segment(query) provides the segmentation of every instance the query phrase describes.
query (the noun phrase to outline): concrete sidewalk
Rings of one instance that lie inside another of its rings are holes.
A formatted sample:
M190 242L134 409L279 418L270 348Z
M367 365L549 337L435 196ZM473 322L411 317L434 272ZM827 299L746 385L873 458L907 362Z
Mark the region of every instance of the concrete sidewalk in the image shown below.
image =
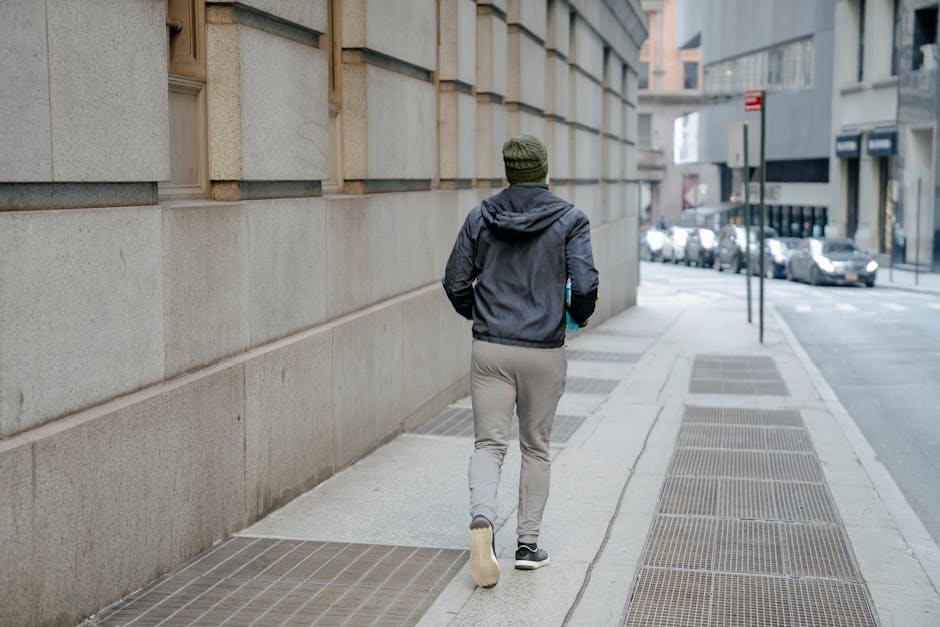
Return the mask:
M912 270L897 268L891 268L887 265L882 265L879 269L877 275L877 285L921 293L940 295L940 274L931 272L922 272L916 273Z
M551 553L551 565L532 573L512 569L519 463L518 447L512 444L504 466L496 541L502 569L501 583L490 591L474 587L467 564L467 464L473 445L469 399L460 400L414 432L404 434L278 511L92 619L94 624L231 624L612 625L860 625L935 626L940 624L940 558L934 545L829 388L780 320L770 315L762 346L753 327L740 321L736 306L644 283L639 306L569 340L569 385L560 405L553 440L552 490L539 543Z

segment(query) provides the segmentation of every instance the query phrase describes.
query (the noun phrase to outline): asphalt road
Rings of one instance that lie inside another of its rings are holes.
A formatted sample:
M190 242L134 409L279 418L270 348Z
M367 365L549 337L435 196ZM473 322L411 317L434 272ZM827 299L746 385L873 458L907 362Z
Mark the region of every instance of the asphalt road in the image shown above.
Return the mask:
M815 286L779 280L765 281L765 298L778 310L858 426L936 543L940 544L940 297L897 290L875 284L875 288ZM667 284L675 289L740 302L742 316L746 315L746 283L743 275L643 261L640 280ZM753 277L754 321L757 325L757 277Z

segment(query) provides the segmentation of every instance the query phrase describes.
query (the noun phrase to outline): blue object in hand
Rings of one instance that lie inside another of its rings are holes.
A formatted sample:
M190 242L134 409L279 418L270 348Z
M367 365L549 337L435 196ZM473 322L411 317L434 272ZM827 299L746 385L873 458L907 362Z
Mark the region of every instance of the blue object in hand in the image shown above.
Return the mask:
M580 329L580 327L571 317L566 310L565 317L566 315L566 335L571 335L576 334ZM566 283L566 299L565 297L566 306L570 306L571 292L571 281L569 278Z

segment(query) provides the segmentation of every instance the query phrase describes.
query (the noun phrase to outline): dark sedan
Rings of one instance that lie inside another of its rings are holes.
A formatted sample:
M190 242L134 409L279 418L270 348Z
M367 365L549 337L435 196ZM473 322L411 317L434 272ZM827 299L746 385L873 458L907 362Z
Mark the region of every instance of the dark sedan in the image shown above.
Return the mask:
M746 267L746 255L749 255L746 235L747 231L743 225L729 224L723 227L718 236L718 242L714 258L714 267L719 271L723 271L724 267L730 267L736 274ZM752 245L758 241L759 233L758 227L751 227L750 232L750 241ZM765 238L775 238L778 234L773 228L764 226Z
M878 265L870 254L857 248L851 239L823 238L807 238L802 240L790 256L787 267L787 277L791 280L803 280L814 285L827 284L855 284L862 283L870 287L874 287Z

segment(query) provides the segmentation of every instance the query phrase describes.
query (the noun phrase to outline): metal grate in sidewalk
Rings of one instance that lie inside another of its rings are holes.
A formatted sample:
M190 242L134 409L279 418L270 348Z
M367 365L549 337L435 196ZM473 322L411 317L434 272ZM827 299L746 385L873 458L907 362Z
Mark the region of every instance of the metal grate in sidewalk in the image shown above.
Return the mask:
M822 471L814 454L810 453L767 451L755 451L709 448L677 448L667 473L678 476L721 477L760 480L818 482L822 480Z
M659 512L665 514L715 516L718 510L719 480L710 478L690 477L666 477L659 504Z
M875 624L870 611L868 594L864 586L860 584L812 579L804 579L788 583L791 591L793 618L793 625L824 625L828 627L855 627Z
M706 572L685 571L644 568L640 572L631 603L631 609L626 622L627 627L685 627L693 625L708 625L710 606L713 584L713 574Z
M714 518L658 515L654 519L644 556L644 565L654 567L699 570L710 570L713 564L714 552L714 537L718 520Z
M449 549L321 542L265 538L233 537L213 547L172 572L92 619L93 625L217 625L227 621L233 624L380 624L415 625L467 559L467 551Z
M438 415L417 428L412 432L417 434L456 437L474 437L474 426L472 409L466 407L450 406ZM581 416L558 414L555 418L551 438L551 442L562 443L567 442L585 420L586 416ZM518 417L514 415L511 424L510 439L518 441Z
M715 575L711 617L711 626L716 627L787 627L791 625L788 598L788 586L785 580L773 578L730 574Z
M812 452L813 448L807 433L803 429L754 426L699 424L684 424L679 435L679 446L690 447L719 447L733 449L779 451Z
M787 572L795 576L804 577L814 577L856 582L862 582L861 576L853 560L846 533L841 526L829 525L790 524L780 526L783 543L786 549L785 559Z
M682 420L684 425L704 423L748 426L791 427L803 429L803 423L799 413L793 410L780 410L722 407L710 407L686 406Z
M824 523L839 524L839 518L825 486L821 484L684 476L666 476L660 498L659 512L665 514L726 517L750 520L773 520L785 522Z
M730 356L700 355L694 359L689 389L690 393L748 395L788 395L788 390L772 358L761 356Z
M814 627L841 625L860 627L876 625L872 605L810 439L799 413L791 410L759 410L688 406L685 410L676 449L668 469L628 608L626 625L661 625L750 627L754 625ZM718 360L705 366L718 367Z
M784 574L784 564L782 544L777 523L749 520L721 519L716 530L715 542L716 546L713 570L719 571L752 574L765 574L780 575Z

